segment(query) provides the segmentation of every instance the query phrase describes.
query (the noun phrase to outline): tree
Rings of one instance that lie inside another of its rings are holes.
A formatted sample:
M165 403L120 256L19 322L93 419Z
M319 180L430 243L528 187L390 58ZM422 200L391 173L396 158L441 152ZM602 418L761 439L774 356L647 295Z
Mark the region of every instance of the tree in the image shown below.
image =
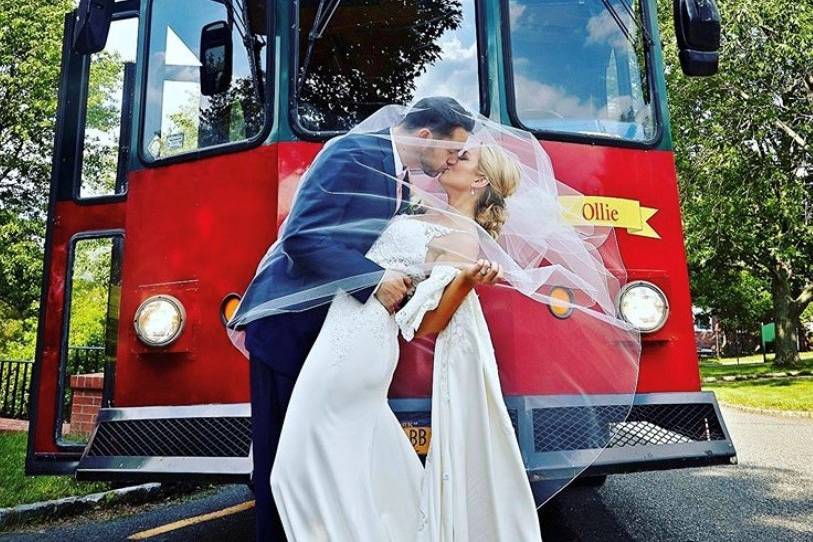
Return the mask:
M23 2L0 0L0 358L33 359L42 269L46 205L49 188L65 14L75 7L74 0L58 0ZM83 172L83 188L93 192L108 191L116 179L109 174L115 171L117 142L122 70L121 59L112 54L104 52L93 56L90 74ZM96 317L83 314L95 310L88 302L87 311L79 309L78 321L97 321ZM95 328L87 331L87 336L97 340Z
M772 308L770 286L767 281L746 270L729 267L722 269L707 266L702 258L690 257L690 274L692 279L693 303L698 306L711 308L711 314L718 317L726 338L737 337L727 342L726 355L740 355L747 351L752 354L754 349L759 343L760 327L763 322L770 321ZM744 343L739 338L744 336L748 339Z
M419 2L386 2L363 0L341 5L330 20L321 38L313 43L312 56L308 59L308 38L316 12L316 2L309 3L302 10L300 40L301 66L299 75L301 88L299 112L305 126L313 130L326 129L335 130L348 129L384 105L394 103L408 104L412 99L415 89L415 79L427 70L427 66L439 60L442 52L439 39L445 32L459 27L464 17L460 0L426 0Z
M37 326L37 310L42 263L42 246L44 238L44 211L49 182L51 152L61 51L64 15L73 6L70 0L23 2L0 0L0 358L32 359Z
M49 183L50 162L60 63L64 16L73 6L71 0L39 0L24 2L13 0L0 0L0 207L14 209L29 215L43 210Z
M41 246L42 224L38 219L19 217L6 210L0 209L0 359L33 359L34 345L36 338L40 279L42 272L42 257Z
M72 273L70 314L68 343L69 347L82 346L103 346L105 341L112 248L112 240L105 238L80 240L75 251Z
M119 139L119 132L122 104L124 63L117 52L102 51L92 56L89 70L83 154L82 181L82 195L102 195L115 193L116 177L118 161Z
M717 0L723 17L723 43L719 75L706 79L688 79L680 73L673 36L667 36L667 77L688 249L694 266L722 280L727 273L746 271L769 283L776 327L776 364L791 366L799 363L797 344L799 316L813 299L813 124L813 3L790 0L767 0L760 2ZM672 1L660 0L662 19L671 21Z
M168 134L181 135L182 144L172 147L167 146L167 138L156 137L149 151L163 157L210 146L254 137L262 128L264 113L261 99L257 97L254 84L250 77L242 77L233 82L227 91L208 97L202 97L193 93L186 93L186 101L177 105L175 110L169 113L170 124L166 128Z

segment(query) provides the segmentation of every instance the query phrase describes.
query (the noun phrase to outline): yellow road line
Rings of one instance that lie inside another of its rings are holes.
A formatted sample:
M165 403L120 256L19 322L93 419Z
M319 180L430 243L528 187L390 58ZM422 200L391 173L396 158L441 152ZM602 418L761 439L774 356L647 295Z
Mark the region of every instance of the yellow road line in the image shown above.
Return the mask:
M196 524L220 518L247 510L252 509L255 505L255 501L252 500L217 511L188 518L147 530L136 533L128 537L128 540L144 540L162 534L190 526Z

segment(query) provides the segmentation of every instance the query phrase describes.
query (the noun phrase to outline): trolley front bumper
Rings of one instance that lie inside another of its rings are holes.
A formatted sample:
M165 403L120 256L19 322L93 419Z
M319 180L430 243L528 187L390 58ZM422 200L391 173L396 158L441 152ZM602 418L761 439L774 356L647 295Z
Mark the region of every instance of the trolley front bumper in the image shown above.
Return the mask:
M506 401L531 482L537 484L572 478L577 475L595 475L736 463L736 453L713 392L637 394L630 409L629 397L613 395L572 396L529 396L507 397ZM219 482L249 482L251 475L251 437L250 404L245 403L184 406L115 408L103 409L76 470L76 479L141 481L188 480ZM390 404L403 425L413 427L430 425L430 399L393 399Z

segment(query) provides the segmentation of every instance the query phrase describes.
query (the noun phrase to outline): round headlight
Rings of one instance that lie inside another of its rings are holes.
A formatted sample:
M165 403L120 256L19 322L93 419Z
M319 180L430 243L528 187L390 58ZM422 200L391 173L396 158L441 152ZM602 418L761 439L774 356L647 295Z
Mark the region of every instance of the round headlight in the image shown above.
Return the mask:
M662 328L666 321L669 310L667 298L660 288L651 283L644 281L637 281L627 284L621 291L618 304L619 310L623 318L640 332L647 333L653 332Z
M182 332L186 318L185 309L179 300L169 295L159 295L147 299L139 307L135 314L134 323L136 333L139 339L149 346L167 346L176 340Z

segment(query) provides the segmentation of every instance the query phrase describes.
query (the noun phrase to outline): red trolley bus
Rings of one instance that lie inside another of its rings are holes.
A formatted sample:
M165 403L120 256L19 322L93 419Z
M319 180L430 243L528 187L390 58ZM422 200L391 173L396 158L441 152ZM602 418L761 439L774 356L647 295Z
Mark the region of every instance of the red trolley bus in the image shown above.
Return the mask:
M227 339L224 324L286 214L298 180L324 142L387 103L406 103L425 95L450 95L494 120L532 131L551 157L557 177L585 195L582 207L584 222L614 227L629 279L617 300L625 317L643 333L637 397L624 423L611 422L619 400L609 389L589 389L590 407L607 415L600 433L615 435L585 474L599 484L607 474L734 462L736 454L713 393L701 393L655 0L610 0L85 0L66 18L40 322L31 403L32 415L26 469L29 474L75 474L78 479L250 481L251 453L248 363ZM582 454L596 448L595 428L581 425L586 399L569 393L568 383L546 373L538 353L540 340L572 340L575 321L566 311L532 310L523 299L485 290L481 298L492 328L503 388L531 480L535 485L570 475ZM692 75L715 73L720 22L712 1L678 0L675 11L683 70ZM400 366L391 390L392 405L420 453L430 437L431 360L415 359ZM88 363L88 326L94 309L99 364ZM520 318L523 333L502 332ZM572 359L568 362L589 370L589 360Z

